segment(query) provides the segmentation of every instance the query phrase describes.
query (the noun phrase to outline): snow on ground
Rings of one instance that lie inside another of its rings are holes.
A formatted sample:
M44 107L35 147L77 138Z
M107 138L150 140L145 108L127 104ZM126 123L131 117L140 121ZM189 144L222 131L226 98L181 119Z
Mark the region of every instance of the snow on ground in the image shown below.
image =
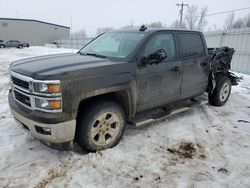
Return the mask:
M8 108L7 95L9 87L8 82L8 65L15 60L33 56L63 52L69 52L73 50L61 49L51 49L43 47L32 47L23 49L0 49L0 56L0 172L0 187L116 187L234 187L250 187L250 75L237 74L244 77L239 86L233 87L230 99L226 105L219 108L206 105L172 117L162 122L140 128L128 128L121 142L117 147L96 153L87 153L83 151L56 151L45 146L22 130L13 119Z

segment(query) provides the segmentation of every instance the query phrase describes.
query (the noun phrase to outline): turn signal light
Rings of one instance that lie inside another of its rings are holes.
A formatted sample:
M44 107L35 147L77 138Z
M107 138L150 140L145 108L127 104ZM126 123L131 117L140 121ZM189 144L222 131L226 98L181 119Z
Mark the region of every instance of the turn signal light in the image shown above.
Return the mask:
M54 101L49 101L49 105L51 109L61 109L61 101L60 100L56 100Z
M60 93L61 91L60 84L49 84L48 87L48 93Z

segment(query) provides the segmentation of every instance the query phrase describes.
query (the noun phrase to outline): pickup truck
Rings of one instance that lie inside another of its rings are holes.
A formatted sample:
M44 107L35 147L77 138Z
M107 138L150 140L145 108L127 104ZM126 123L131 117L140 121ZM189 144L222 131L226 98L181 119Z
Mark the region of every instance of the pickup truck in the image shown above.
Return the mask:
M25 42L21 42L18 40L6 40L8 41L4 41L0 42L0 48L11 47L21 48L25 47L29 47L29 43Z
M176 112L180 112L193 104L202 104L195 98L205 94L210 104L216 106L221 106L225 104L230 96L231 86L237 84L237 77L229 71L234 49L227 47L208 49L202 33L197 31L160 29L147 28L143 26L137 29L122 29L104 33L90 42L76 53L56 54L30 58L17 61L12 63L9 70L11 83L11 88L8 96L10 109L15 120L20 124L22 128L29 132L36 138L51 147L72 148L77 143L82 147L90 151L96 151L106 149L117 145L123 135L126 125L138 125L142 122L164 118ZM173 110L178 107L177 111Z

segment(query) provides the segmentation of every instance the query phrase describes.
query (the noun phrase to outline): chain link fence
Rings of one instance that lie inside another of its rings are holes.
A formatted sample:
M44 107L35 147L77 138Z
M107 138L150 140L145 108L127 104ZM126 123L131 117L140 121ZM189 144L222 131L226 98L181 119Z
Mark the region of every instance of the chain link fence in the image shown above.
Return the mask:
M60 47L74 49L79 49L83 47L85 45L93 39L91 38L62 38L64 39L55 40L56 45L60 48Z

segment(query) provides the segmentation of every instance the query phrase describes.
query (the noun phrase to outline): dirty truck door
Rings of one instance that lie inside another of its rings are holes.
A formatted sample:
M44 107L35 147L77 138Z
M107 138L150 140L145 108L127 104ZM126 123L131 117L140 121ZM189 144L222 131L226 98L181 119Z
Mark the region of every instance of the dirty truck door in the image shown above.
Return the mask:
M176 59L176 50L174 36L172 33L166 32L157 32L148 40L140 57L147 57L151 54L160 49L165 50L167 54L167 58L158 64L147 64L143 66L137 66L136 83L137 81L137 110L141 111L152 108L172 102L178 100L180 97L180 89L182 69L182 62Z
M183 75L181 89L181 99L183 99L191 97L202 93L206 90L208 82L208 57L205 48L207 47L206 46L203 42L201 33L197 32L179 32L177 39L178 37L179 54L182 61L183 67Z

